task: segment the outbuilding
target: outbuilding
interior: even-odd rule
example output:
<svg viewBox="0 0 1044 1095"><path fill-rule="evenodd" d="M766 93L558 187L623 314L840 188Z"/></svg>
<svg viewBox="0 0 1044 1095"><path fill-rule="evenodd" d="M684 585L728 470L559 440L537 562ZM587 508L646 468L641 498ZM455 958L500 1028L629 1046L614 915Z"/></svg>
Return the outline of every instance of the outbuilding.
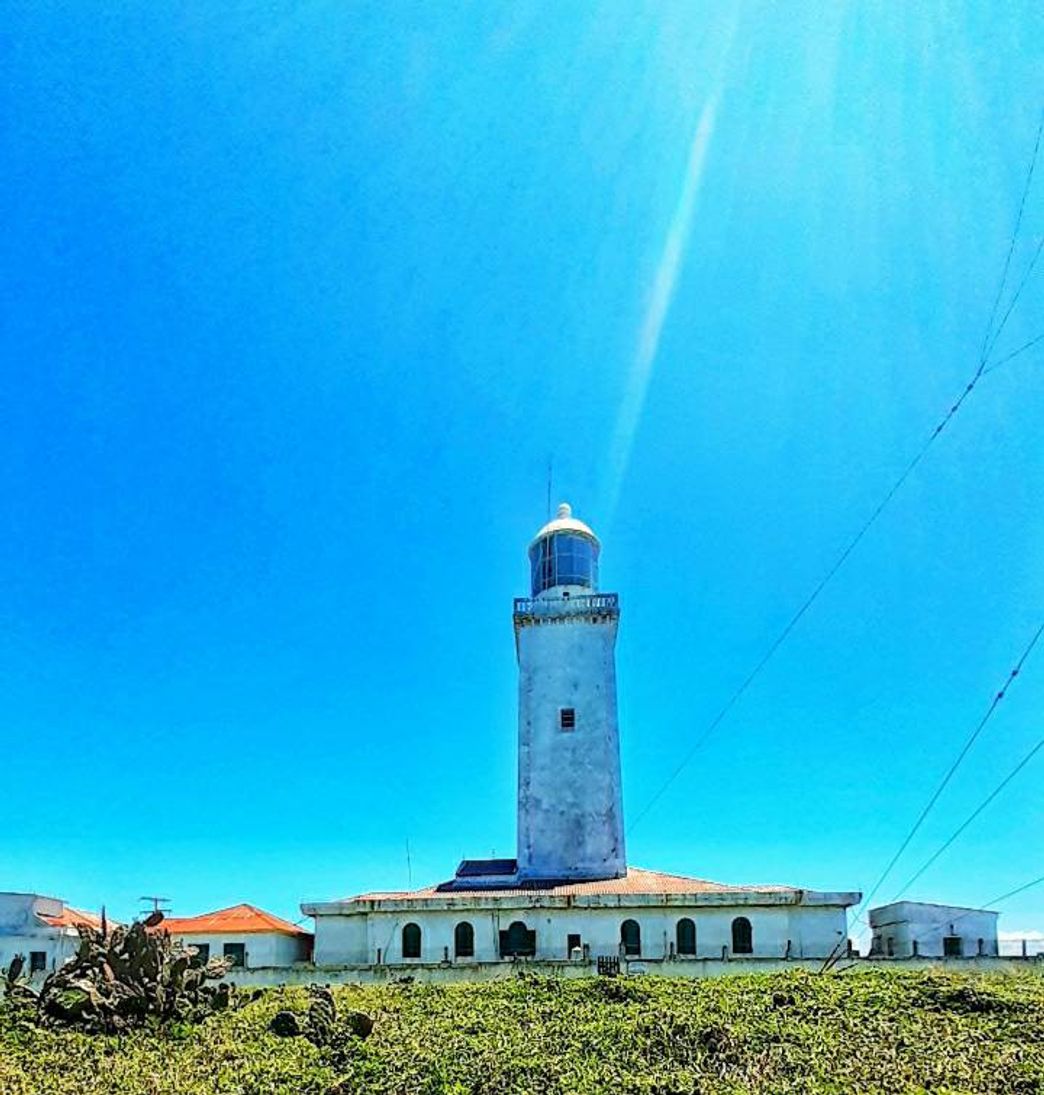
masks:
<svg viewBox="0 0 1044 1095"><path fill-rule="evenodd" d="M269 967L284 967L311 960L313 935L296 925L249 904L239 904L231 907L190 917L166 917L155 929L165 931L174 939L194 948L205 957L230 957L234 966L250 969Z"/></svg>
<svg viewBox="0 0 1044 1095"><path fill-rule="evenodd" d="M899 901L869 910L869 922L872 932L871 957L899 958L920 957L958 958L967 957L996 957L998 953L997 911L910 901Z"/></svg>
<svg viewBox="0 0 1044 1095"><path fill-rule="evenodd" d="M34 893L0 892L0 966L6 968L15 956L20 955L27 961L26 972L40 975L50 972L70 959L78 950L80 925L100 930L102 917L67 905L63 900Z"/></svg>

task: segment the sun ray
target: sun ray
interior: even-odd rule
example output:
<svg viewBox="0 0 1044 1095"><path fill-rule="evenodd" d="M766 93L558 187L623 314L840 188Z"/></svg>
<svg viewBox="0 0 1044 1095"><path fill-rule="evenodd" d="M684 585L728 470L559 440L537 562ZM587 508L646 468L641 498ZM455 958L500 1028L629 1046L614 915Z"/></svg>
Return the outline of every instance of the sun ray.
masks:
<svg viewBox="0 0 1044 1095"><path fill-rule="evenodd" d="M617 506L657 355L663 327L670 309L689 238L708 148L714 131L718 97L714 95L705 104L700 114L691 144L681 192L668 229L640 329L635 354L615 426L609 457L610 480L608 516L611 523Z"/></svg>

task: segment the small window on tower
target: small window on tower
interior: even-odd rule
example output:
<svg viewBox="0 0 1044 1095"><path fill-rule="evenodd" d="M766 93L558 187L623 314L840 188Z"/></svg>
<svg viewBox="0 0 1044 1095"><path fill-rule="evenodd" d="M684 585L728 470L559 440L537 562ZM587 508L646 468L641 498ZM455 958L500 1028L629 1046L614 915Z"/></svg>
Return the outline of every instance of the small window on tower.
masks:
<svg viewBox="0 0 1044 1095"><path fill-rule="evenodd" d="M560 728L564 731L571 731L575 729L576 719L575 708L560 708Z"/></svg>

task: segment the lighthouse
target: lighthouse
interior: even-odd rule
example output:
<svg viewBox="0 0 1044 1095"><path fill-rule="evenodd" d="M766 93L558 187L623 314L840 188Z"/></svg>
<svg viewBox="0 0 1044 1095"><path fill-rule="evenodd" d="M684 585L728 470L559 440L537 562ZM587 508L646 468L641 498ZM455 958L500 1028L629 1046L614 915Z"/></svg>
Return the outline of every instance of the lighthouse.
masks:
<svg viewBox="0 0 1044 1095"><path fill-rule="evenodd" d="M615 660L619 607L617 594L598 591L600 542L565 502L529 543L530 594L514 599L514 632L519 671L518 723L517 858L461 859L453 877L419 889L365 892L342 900L303 903L302 912L316 918L315 961L318 967L410 969L442 979L448 965L470 966L523 959L572 962L592 973L604 963L662 962L661 970L704 976L709 959L724 971L733 956L782 960L832 957L847 933L846 909L862 899L858 892L825 892L779 885L734 885L626 865L625 858Z"/></svg>
<svg viewBox="0 0 1044 1095"><path fill-rule="evenodd" d="M615 664L615 645L619 615L618 596L598 591L599 540L589 526L574 517L568 503L561 504L554 519L539 530L529 546L531 596L515 599L513 616L519 672L518 749L518 877L522 880L585 880L618 878L626 875Z"/></svg>

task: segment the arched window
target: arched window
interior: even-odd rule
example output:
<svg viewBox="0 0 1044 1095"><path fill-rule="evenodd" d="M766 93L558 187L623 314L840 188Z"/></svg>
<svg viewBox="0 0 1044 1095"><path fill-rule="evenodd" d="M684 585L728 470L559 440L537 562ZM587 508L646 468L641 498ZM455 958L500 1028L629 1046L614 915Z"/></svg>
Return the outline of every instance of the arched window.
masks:
<svg viewBox="0 0 1044 1095"><path fill-rule="evenodd" d="M689 918L683 918L678 921L676 928L676 951L678 955L694 956L696 952L696 928L693 920Z"/></svg>
<svg viewBox="0 0 1044 1095"><path fill-rule="evenodd" d="M524 922L515 921L505 930L501 930L499 934L500 942L500 954L502 958L521 957L534 957L536 952L535 937L535 929L528 929Z"/></svg>
<svg viewBox="0 0 1044 1095"><path fill-rule="evenodd" d="M636 920L628 919L621 924L621 942L625 957L636 957L641 955L640 927Z"/></svg>
<svg viewBox="0 0 1044 1095"><path fill-rule="evenodd" d="M402 929L402 955L404 959L421 958L421 928L416 923L409 923Z"/></svg>
<svg viewBox="0 0 1044 1095"><path fill-rule="evenodd" d="M455 957L474 957L474 933L473 926L468 922L461 922L456 925L454 935Z"/></svg>
<svg viewBox="0 0 1044 1095"><path fill-rule="evenodd" d="M734 954L753 954L753 942L752 927L748 918L740 916L734 919L732 923L732 950Z"/></svg>

